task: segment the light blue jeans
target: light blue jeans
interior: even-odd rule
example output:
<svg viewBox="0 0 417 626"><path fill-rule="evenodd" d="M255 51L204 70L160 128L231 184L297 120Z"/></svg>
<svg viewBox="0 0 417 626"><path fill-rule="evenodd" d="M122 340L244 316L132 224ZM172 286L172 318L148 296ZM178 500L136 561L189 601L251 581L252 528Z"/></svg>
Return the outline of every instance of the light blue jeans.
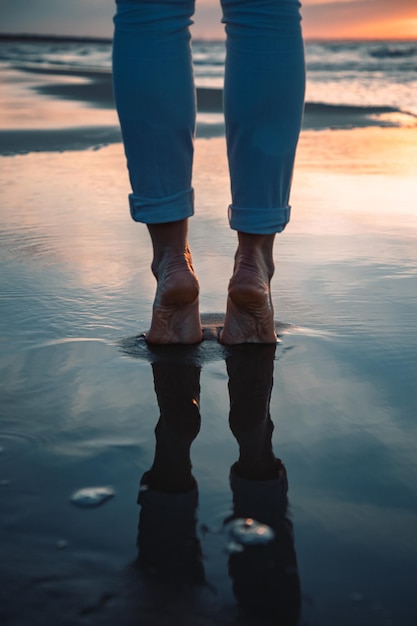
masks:
<svg viewBox="0 0 417 626"><path fill-rule="evenodd" d="M243 233L266 234L281 232L289 221L290 214L289 197L295 154L302 118L305 84L304 53L298 0L221 0L227 38L224 92L224 109L232 200L229 210L230 227ZM151 224L176 221L190 217L194 211L194 195L192 183L193 144L195 129L196 109L189 27L192 23L195 0L116 0L117 10L114 20L113 75L116 104L120 121L132 190L129 198L132 218L136 221Z"/></svg>

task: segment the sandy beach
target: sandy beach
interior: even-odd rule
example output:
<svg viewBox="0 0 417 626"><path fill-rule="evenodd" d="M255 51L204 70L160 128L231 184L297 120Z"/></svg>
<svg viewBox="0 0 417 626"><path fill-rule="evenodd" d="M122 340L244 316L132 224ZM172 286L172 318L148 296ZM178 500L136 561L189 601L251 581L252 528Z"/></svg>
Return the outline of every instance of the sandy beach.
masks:
<svg viewBox="0 0 417 626"><path fill-rule="evenodd" d="M108 75L64 69L55 72L13 67L3 74L7 90L1 101L0 354L1 379L0 479L2 547L0 621L7 626L59 626L79 624L142 626L232 624L259 626L271 619L246 613L248 588L253 607L266 602L253 591L253 572L273 560L272 584L287 589L284 604L288 623L316 626L415 626L417 619L417 513L416 416L417 244L417 126L414 118L387 106L345 110L310 105L306 110L293 185L291 223L277 242L273 298L280 341L272 355L225 350L214 338L222 320L236 237L227 227L227 209L230 197L221 112L221 92L200 89L195 164L196 213L190 226L190 241L201 286L201 309L208 339L194 349L148 350L141 336L149 324L155 285L149 269L151 247L145 229L130 220L127 201L128 180ZM277 523L276 550L255 557L237 552L225 521L237 512L238 487L229 485L229 472L238 455L238 445L229 427L228 382L244 364L246 380L273 380L271 411L274 451L287 467L289 508L278 513L290 517L292 526ZM200 432L190 448L196 487L189 498L137 505L139 481L152 464L159 411L156 397L171 397L158 375L199 395ZM108 486L115 495L96 508L75 506L70 497L81 488ZM138 522L140 536L157 564L148 570L136 567ZM238 398L251 387L238 382Z"/></svg>

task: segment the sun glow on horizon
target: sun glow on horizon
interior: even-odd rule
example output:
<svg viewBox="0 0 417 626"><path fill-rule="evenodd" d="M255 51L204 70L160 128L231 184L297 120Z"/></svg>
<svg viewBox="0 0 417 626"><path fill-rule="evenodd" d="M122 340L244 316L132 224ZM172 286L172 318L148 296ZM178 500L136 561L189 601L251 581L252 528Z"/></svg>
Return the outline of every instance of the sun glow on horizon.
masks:
<svg viewBox="0 0 417 626"><path fill-rule="evenodd" d="M414 4L415 0L396 0L395 4L387 0L381 0L379 10L375 11L376 2L362 2L358 0L302 0L303 31L305 38L373 40L417 40L417 6Z"/></svg>
<svg viewBox="0 0 417 626"><path fill-rule="evenodd" d="M355 27L355 31L354 38L361 39L372 39L411 40L409 41L417 40L417 18L410 19L399 19L382 21L372 24L366 24Z"/></svg>

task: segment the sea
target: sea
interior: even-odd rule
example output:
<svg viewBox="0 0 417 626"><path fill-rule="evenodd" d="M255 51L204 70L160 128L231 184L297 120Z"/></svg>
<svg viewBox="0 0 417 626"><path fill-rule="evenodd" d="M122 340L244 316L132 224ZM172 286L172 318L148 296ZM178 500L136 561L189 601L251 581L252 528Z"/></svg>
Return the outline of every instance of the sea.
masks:
<svg viewBox="0 0 417 626"><path fill-rule="evenodd" d="M307 73L307 102L338 106L371 107L391 107L401 112L417 115L417 41L306 41L305 46ZM2 38L0 42L0 64L27 65L48 69L79 68L111 72L111 40L80 40L23 38ZM196 86L210 88L220 88L223 83L225 48L224 41L194 40L192 45Z"/></svg>

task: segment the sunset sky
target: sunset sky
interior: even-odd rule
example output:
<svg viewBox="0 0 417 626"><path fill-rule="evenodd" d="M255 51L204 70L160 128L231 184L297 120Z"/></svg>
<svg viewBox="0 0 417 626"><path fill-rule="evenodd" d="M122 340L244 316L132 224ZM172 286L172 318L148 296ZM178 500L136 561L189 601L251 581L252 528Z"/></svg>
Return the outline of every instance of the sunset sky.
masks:
<svg viewBox="0 0 417 626"><path fill-rule="evenodd" d="M417 39L417 0L303 0L303 19L304 33L306 38L382 38ZM28 33L107 37L112 35L111 17L114 11L114 0L0 0L1 33ZM223 28L219 23L220 17L219 0L196 0L197 9L193 31L194 37L219 38L223 37Z"/></svg>

